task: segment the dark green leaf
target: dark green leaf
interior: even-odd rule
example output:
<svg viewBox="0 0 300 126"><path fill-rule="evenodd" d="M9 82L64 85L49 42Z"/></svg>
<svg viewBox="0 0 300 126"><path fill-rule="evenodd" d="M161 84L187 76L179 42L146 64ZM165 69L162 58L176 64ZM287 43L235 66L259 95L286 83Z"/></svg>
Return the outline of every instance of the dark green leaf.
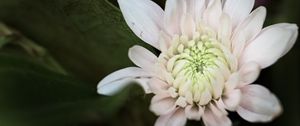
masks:
<svg viewBox="0 0 300 126"><path fill-rule="evenodd" d="M73 73L77 77L82 78L95 84L105 75L119 68L131 65L127 56L127 52L128 48L139 41L137 37L133 35L124 22L122 15L118 9L105 0L0 0L0 20L1 20L19 30L27 36L32 39L40 45L44 47L66 68L69 73Z"/></svg>
<svg viewBox="0 0 300 126"><path fill-rule="evenodd" d="M112 118L111 116L116 114L126 101L127 95L129 90L126 90L112 97L100 96L96 93L95 87L72 78L63 75L57 74L45 68L40 65L21 57L0 53L0 104L0 125L9 126L53 126L80 125L78 124L94 121L106 123L105 119Z"/></svg>

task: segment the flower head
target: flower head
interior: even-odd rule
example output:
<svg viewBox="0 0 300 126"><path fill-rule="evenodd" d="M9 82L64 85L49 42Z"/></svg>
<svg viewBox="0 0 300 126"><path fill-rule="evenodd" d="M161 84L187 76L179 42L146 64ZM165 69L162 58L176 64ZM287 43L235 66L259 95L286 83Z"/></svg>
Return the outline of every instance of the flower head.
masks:
<svg viewBox="0 0 300 126"><path fill-rule="evenodd" d="M115 72L107 76L98 84L98 93L109 95L113 94L132 82L136 82L144 88L146 93L152 93L155 95L152 99L150 108L156 115L160 116L155 123L156 126L182 126L186 123L187 119L194 120L202 120L206 126L229 126L232 124L230 120L227 116L229 111L235 111L244 119L251 122L265 122L270 121L280 114L282 110L279 100L269 90L262 86L257 84L252 84L257 78L261 70L271 65L288 52L294 44L298 35L298 27L294 24L283 23L270 26L262 29L266 14L266 8L260 7L251 12L254 5L254 0L167 0L164 12L160 7L150 0L118 0L122 12L127 23L134 33L144 41L162 52L157 56L141 46L135 46L129 49L129 58L139 67L129 67Z"/></svg>

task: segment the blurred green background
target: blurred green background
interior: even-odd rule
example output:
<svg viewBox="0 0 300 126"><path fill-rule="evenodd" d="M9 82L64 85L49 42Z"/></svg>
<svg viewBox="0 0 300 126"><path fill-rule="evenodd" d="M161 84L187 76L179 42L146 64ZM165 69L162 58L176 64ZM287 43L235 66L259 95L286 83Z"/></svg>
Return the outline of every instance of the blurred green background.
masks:
<svg viewBox="0 0 300 126"><path fill-rule="evenodd" d="M132 65L127 56L128 48L136 44L147 46L131 32L125 23L121 14L117 7L117 0L0 0L0 21L7 25L0 24L0 126L120 126L152 126L157 117L148 110L151 95L145 95L138 86L129 87L115 96L111 97L100 96L96 92L96 85L104 76L118 69ZM242 119L235 113L230 113L230 117L233 121L235 126L300 126L300 89L299 85L300 43L298 42L290 52L271 67L263 70L257 82L267 87L278 96L284 106L284 113L271 123L261 124L254 124L248 123ZM267 7L268 13L266 25L282 22L300 23L300 5L298 0L257 0L256 6L263 5ZM187 126L201 126L200 122L189 121ZM159 5L164 6L165 0L155 0Z"/></svg>

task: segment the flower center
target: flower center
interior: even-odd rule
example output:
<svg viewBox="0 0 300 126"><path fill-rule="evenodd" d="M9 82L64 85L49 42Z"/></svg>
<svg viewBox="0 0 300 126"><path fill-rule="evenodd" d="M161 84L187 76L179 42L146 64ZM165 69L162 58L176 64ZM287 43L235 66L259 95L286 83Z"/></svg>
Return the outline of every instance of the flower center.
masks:
<svg viewBox="0 0 300 126"><path fill-rule="evenodd" d="M167 52L162 52L159 57L161 62L166 68L166 80L170 85L169 91L174 98L178 98L177 104L182 107L188 104L192 104L205 105L213 99L218 99L222 94L224 87L225 81L233 70L231 63L229 50L216 39L206 34L195 33L192 40L185 36L176 36L173 38L171 47L169 48Z"/></svg>

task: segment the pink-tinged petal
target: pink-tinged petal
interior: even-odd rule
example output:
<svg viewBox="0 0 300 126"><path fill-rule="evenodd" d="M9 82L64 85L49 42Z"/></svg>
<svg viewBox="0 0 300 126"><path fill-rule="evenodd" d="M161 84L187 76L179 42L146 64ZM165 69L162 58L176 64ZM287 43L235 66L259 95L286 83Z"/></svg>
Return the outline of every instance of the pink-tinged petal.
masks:
<svg viewBox="0 0 300 126"><path fill-rule="evenodd" d="M226 109L231 111L235 111L237 108L241 100L241 91L238 89L236 89L234 90L229 93L225 94L223 98L222 99Z"/></svg>
<svg viewBox="0 0 300 126"><path fill-rule="evenodd" d="M212 95L210 91L208 91L210 90L206 88L206 90L205 88L200 97L199 105L200 104L201 105L205 105L211 101L212 99ZM197 94L196 96L195 94L194 99L198 99L196 98Z"/></svg>
<svg viewBox="0 0 300 126"><path fill-rule="evenodd" d="M222 7L221 0L210 0L206 9L204 12L204 18L203 18L205 22L209 25L216 31L218 31L218 29L220 22L219 20L222 14Z"/></svg>
<svg viewBox="0 0 300 126"><path fill-rule="evenodd" d="M223 114L224 115L228 115L228 112L226 111L226 107L221 98L220 99L216 101L215 99L214 102L216 106Z"/></svg>
<svg viewBox="0 0 300 126"><path fill-rule="evenodd" d="M271 65L276 62L279 58L293 46L295 42L293 38L294 38L297 33L298 28L296 25L290 24L288 28L286 27L282 27L277 25L273 25L266 28L262 30L262 32L247 46L242 55L240 60L240 64L244 64L250 62L255 62L259 64L261 68L265 68Z"/></svg>
<svg viewBox="0 0 300 126"><path fill-rule="evenodd" d="M288 29L294 31L293 33L294 33L290 39L290 44L288 44L286 48L285 49L285 50L282 54L282 56L286 54L293 46L297 39L298 35L298 29L297 25L293 24L285 23L278 23L280 24L276 24L276 26L286 29Z"/></svg>
<svg viewBox="0 0 300 126"><path fill-rule="evenodd" d="M215 78L213 79L211 79L212 93L213 98L217 99L218 98L222 95L224 87L224 83L225 81L224 77L223 77L221 72L219 71L215 71L215 69L213 73L212 71L212 75L215 75Z"/></svg>
<svg viewBox="0 0 300 126"><path fill-rule="evenodd" d="M241 87L247 84L250 84L254 82L258 77L261 70L259 65L257 63L253 62L248 62L250 63L243 64L243 66L241 66L241 70L240 68L239 72L241 75L241 80L242 82L238 85Z"/></svg>
<svg viewBox="0 0 300 126"><path fill-rule="evenodd" d="M240 82L240 77L239 73L234 73L232 74L231 74L225 84L225 93L228 93L236 88Z"/></svg>
<svg viewBox="0 0 300 126"><path fill-rule="evenodd" d="M211 111L211 107L207 108L206 108L204 113L202 117L203 119L203 123L204 121L205 126L231 126L232 124L231 120L226 116L228 115L220 115L219 113L215 113L212 109Z"/></svg>
<svg viewBox="0 0 300 126"><path fill-rule="evenodd" d="M196 25L198 23L202 20L202 16L205 9L206 8L205 5L206 0L188 0L186 1L187 5L187 13L190 13L192 16L195 22Z"/></svg>
<svg viewBox="0 0 300 126"><path fill-rule="evenodd" d="M186 3L186 10L187 8L186 13L187 13L191 15L192 19L194 19L194 15L196 11L194 10L196 9L195 6L196 8L195 3L197 0L187 0Z"/></svg>
<svg viewBox="0 0 300 126"><path fill-rule="evenodd" d="M150 71L154 71L155 69L155 63L156 63L158 59L153 53L141 46L136 46L138 45L131 47L129 50L128 55L131 61L136 65L144 69L145 70Z"/></svg>
<svg viewBox="0 0 300 126"><path fill-rule="evenodd" d="M225 115L225 116L229 114L225 111L225 108L219 108L216 104L215 106L215 102L216 101L212 102L208 105L210 110L214 113L215 116L220 117Z"/></svg>
<svg viewBox="0 0 300 126"><path fill-rule="evenodd" d="M187 106L186 106L185 110L185 114L188 119L195 120L200 120L202 115L203 115L204 111L204 109L200 106L193 105L189 105Z"/></svg>
<svg viewBox="0 0 300 126"><path fill-rule="evenodd" d="M171 45L171 41L172 43L171 38L167 33L166 33L162 31L161 32L159 42L160 47L159 47L161 52L166 52L169 48Z"/></svg>
<svg viewBox="0 0 300 126"><path fill-rule="evenodd" d="M160 30L161 30L163 25L162 24L161 20L163 17L164 13L162 9L156 4L153 1L149 0L118 0L119 5L126 22L133 32L144 41L149 44L158 49L159 49L159 42L158 44Z"/></svg>
<svg viewBox="0 0 300 126"><path fill-rule="evenodd" d="M168 90L169 85L165 82L161 80L156 78L151 78L153 79L150 79L149 83L149 87L151 91L155 94L159 94L164 93Z"/></svg>
<svg viewBox="0 0 300 126"><path fill-rule="evenodd" d="M167 32L172 35L177 34L179 35L181 33L180 26L182 17L186 12L186 1L184 0L167 0L166 2L165 9L164 22L164 26Z"/></svg>
<svg viewBox="0 0 300 126"><path fill-rule="evenodd" d="M238 113L241 117L250 122L268 122L270 121L279 115L282 111L281 105L279 101L274 94L272 94L269 90L262 86L258 85L246 85L245 87L241 88L242 94L242 99L240 104L237 110Z"/></svg>
<svg viewBox="0 0 300 126"><path fill-rule="evenodd" d="M97 90L99 94L108 95L112 95L119 91L125 87L131 84L137 83L141 85L144 89L146 93L150 93L151 92L147 83L148 78L152 76L150 73L145 71L140 68L134 67L129 67L117 71L110 74L100 81L97 88L99 89Z"/></svg>
<svg viewBox="0 0 300 126"><path fill-rule="evenodd" d="M165 115L171 113L172 111L176 109L176 103L175 105L176 99L173 98L169 95L171 94L165 93L161 93L156 95L152 98L150 108L150 110L156 114L157 115Z"/></svg>
<svg viewBox="0 0 300 126"><path fill-rule="evenodd" d="M224 45L228 48L230 49L231 47L231 42L230 38L231 40L232 27L231 20L229 16L226 14L224 12L220 18L220 27L218 31L218 38L223 44Z"/></svg>
<svg viewBox="0 0 300 126"><path fill-rule="evenodd" d="M173 116L174 112L176 112L176 111L175 109L172 113L165 115L161 115L156 121L154 125L155 126L167 126L168 123L171 117Z"/></svg>
<svg viewBox="0 0 300 126"><path fill-rule="evenodd" d="M203 13L206 7L205 4L206 0L195 0L195 18L196 24L197 24L202 21L203 15Z"/></svg>
<svg viewBox="0 0 300 126"><path fill-rule="evenodd" d="M184 126L186 124L187 120L186 115L185 117L184 110L182 109L178 109L173 112L169 114L160 116L155 123L155 126Z"/></svg>
<svg viewBox="0 0 300 126"><path fill-rule="evenodd" d="M225 4L224 5L223 11L229 15L231 17L234 28L235 27L247 17L251 11L254 5L255 0L226 0Z"/></svg>
<svg viewBox="0 0 300 126"><path fill-rule="evenodd" d="M248 42L256 36L262 29L266 16L266 14L267 12L265 7L259 7L253 11L238 27L236 31L237 32L243 31L248 34L244 35L246 39L244 39Z"/></svg>
<svg viewBox="0 0 300 126"><path fill-rule="evenodd" d="M196 25L194 20L191 14L189 13L187 13L182 17L181 22L181 30L183 35L186 35L191 38L196 30Z"/></svg>
<svg viewBox="0 0 300 126"><path fill-rule="evenodd" d="M245 46L251 40L260 32L263 26L263 24L265 20L266 15L266 11L265 7L260 7L255 10L239 25L238 26L236 29L232 39L233 53L238 57L239 57L243 50Z"/></svg>
<svg viewBox="0 0 300 126"><path fill-rule="evenodd" d="M237 111L241 117L250 122L269 122L271 121L273 117L260 114L258 114L256 113L243 108L244 107L238 107Z"/></svg>

